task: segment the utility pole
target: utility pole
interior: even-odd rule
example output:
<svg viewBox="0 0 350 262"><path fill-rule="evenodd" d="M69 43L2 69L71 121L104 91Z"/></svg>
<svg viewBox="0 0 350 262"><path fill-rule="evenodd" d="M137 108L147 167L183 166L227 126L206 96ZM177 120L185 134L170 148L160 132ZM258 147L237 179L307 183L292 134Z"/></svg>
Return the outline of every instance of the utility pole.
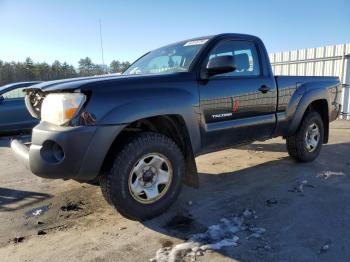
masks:
<svg viewBox="0 0 350 262"><path fill-rule="evenodd" d="M103 70L106 74L106 70L105 70L106 68L104 60L103 44L102 35L102 30L101 19L99 19L99 23L100 35L100 42L101 54L102 62Z"/></svg>

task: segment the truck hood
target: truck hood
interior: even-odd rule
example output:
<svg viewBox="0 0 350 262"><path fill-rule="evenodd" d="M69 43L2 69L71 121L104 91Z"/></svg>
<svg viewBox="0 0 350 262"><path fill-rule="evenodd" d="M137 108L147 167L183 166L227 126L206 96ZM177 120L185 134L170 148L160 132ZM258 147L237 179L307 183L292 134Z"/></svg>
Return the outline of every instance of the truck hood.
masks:
<svg viewBox="0 0 350 262"><path fill-rule="evenodd" d="M83 77L66 79L49 81L34 85L28 88L26 88L27 91L35 89L38 90L38 89L44 92L71 90L72 90L76 89L86 84L87 84L98 81L105 80L116 79L114 78L123 77L120 75L116 75L112 74L114 75L104 75L87 77Z"/></svg>
<svg viewBox="0 0 350 262"><path fill-rule="evenodd" d="M146 87L165 86L172 82L179 81L193 77L190 73L184 72L179 73L143 75L107 75L60 80L45 82L26 88L25 104L28 110L33 117L40 118L41 112L41 106L44 99L48 93L67 92L72 92L76 90L83 92L91 92L93 93L97 91L110 89L127 90L130 94L130 88L135 90Z"/></svg>
<svg viewBox="0 0 350 262"><path fill-rule="evenodd" d="M64 91L80 89L82 90L97 88L106 84L115 86L116 87L122 83L139 82L147 82L158 81L175 77L182 73L170 73L168 74L163 74L141 75L118 75L116 74L87 77L76 78L60 80L50 81L34 85L26 89L27 91L36 90L46 93Z"/></svg>

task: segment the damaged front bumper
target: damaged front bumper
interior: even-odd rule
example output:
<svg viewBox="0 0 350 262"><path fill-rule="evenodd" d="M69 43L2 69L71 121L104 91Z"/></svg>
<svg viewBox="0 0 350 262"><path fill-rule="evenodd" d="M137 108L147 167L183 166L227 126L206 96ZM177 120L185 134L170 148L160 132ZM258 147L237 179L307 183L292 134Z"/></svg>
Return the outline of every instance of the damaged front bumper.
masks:
<svg viewBox="0 0 350 262"><path fill-rule="evenodd" d="M28 170L29 168L29 145L27 145L15 139L11 141L11 148L17 160L23 164Z"/></svg>
<svg viewBox="0 0 350 262"><path fill-rule="evenodd" d="M99 173L109 149L114 140L124 127L124 125L92 126L66 127L53 125L45 122L42 122L34 128L32 134L32 144L25 144L18 140L11 141L11 147L15 157L33 173L38 176L46 178L61 179L73 179L81 181L86 181L94 179Z"/></svg>

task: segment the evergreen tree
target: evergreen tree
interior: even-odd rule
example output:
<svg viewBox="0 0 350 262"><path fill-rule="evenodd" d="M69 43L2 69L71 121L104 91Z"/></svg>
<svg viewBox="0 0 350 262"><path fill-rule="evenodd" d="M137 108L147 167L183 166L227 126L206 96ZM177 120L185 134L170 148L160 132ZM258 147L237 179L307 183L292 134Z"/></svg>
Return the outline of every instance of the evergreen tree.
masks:
<svg viewBox="0 0 350 262"><path fill-rule="evenodd" d="M119 73L125 70L130 64L129 62L120 62L117 60L112 61L109 68L98 64L94 64L89 57L84 58L79 60L78 65L78 71L74 66L64 62L62 63L57 60L50 65L44 62L36 63L29 57L23 62L7 62L0 60L0 86L10 83L25 81L33 81L35 80L46 81L71 78L82 76L89 76L105 74L106 72L115 73Z"/></svg>

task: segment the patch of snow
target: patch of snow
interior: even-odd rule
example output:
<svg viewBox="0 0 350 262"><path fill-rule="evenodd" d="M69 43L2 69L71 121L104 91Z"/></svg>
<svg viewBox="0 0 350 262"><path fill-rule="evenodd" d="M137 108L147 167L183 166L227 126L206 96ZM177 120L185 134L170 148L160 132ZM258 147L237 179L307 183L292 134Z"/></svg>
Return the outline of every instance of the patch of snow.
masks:
<svg viewBox="0 0 350 262"><path fill-rule="evenodd" d="M242 214L244 217L248 218L253 216L254 214L255 216L255 211L254 211L250 209L245 209Z"/></svg>
<svg viewBox="0 0 350 262"><path fill-rule="evenodd" d="M260 238L267 231L263 228L254 226L246 226L244 222L255 214L255 211L249 209L245 209L240 216L235 216L231 218L224 218L220 219L219 223L209 226L205 232L191 235L187 241L171 248L169 247L159 249L156 253L155 257L149 261L156 262L168 262L183 261L183 257L191 257L192 261L196 261L196 257L204 255L204 252L210 252L214 250L219 250L225 247L234 247L238 245L239 236L235 235L239 232L245 231L249 236L245 239L254 238Z"/></svg>
<svg viewBox="0 0 350 262"><path fill-rule="evenodd" d="M343 172L326 171L325 171L320 172L317 176L317 177L321 177L325 179L327 179L333 176L345 176L345 173Z"/></svg>
<svg viewBox="0 0 350 262"><path fill-rule="evenodd" d="M327 244L326 244L320 249L323 251L327 251L329 249L329 245Z"/></svg>
<svg viewBox="0 0 350 262"><path fill-rule="evenodd" d="M302 192L303 192L303 187L308 184L308 181L306 180L305 180L301 181L301 183L299 185L299 191Z"/></svg>
<svg viewBox="0 0 350 262"><path fill-rule="evenodd" d="M309 184L308 180L304 180L300 182L290 190L287 191L297 193L303 193L304 191L304 187L308 187L313 188L315 187L311 184Z"/></svg>
<svg viewBox="0 0 350 262"><path fill-rule="evenodd" d="M265 228L257 227L253 226L255 227L250 227L249 230L250 231L261 235L262 234L266 232L266 229Z"/></svg>
<svg viewBox="0 0 350 262"><path fill-rule="evenodd" d="M32 214L34 215L32 216L37 216L41 214L42 214L43 210L41 209L37 209L39 210L35 210Z"/></svg>
<svg viewBox="0 0 350 262"><path fill-rule="evenodd" d="M215 243L203 245L199 248L204 251L205 251L209 249L214 250L219 250L224 247L231 246L237 246L237 242L239 239L239 237L235 236L234 236L230 239L226 238L219 241Z"/></svg>
<svg viewBox="0 0 350 262"><path fill-rule="evenodd" d="M327 252L330 248L331 241L327 241L320 249L320 252Z"/></svg>
<svg viewBox="0 0 350 262"><path fill-rule="evenodd" d="M251 234L249 236L248 235L246 239L254 238L259 239L263 236L261 235L267 231L265 230L267 229L254 226L252 226L248 228L248 230Z"/></svg>
<svg viewBox="0 0 350 262"><path fill-rule="evenodd" d="M30 210L25 213L26 218L32 217L35 216L35 217L41 215L42 215L49 210L50 206L48 205L44 206L43 206L35 208Z"/></svg>

